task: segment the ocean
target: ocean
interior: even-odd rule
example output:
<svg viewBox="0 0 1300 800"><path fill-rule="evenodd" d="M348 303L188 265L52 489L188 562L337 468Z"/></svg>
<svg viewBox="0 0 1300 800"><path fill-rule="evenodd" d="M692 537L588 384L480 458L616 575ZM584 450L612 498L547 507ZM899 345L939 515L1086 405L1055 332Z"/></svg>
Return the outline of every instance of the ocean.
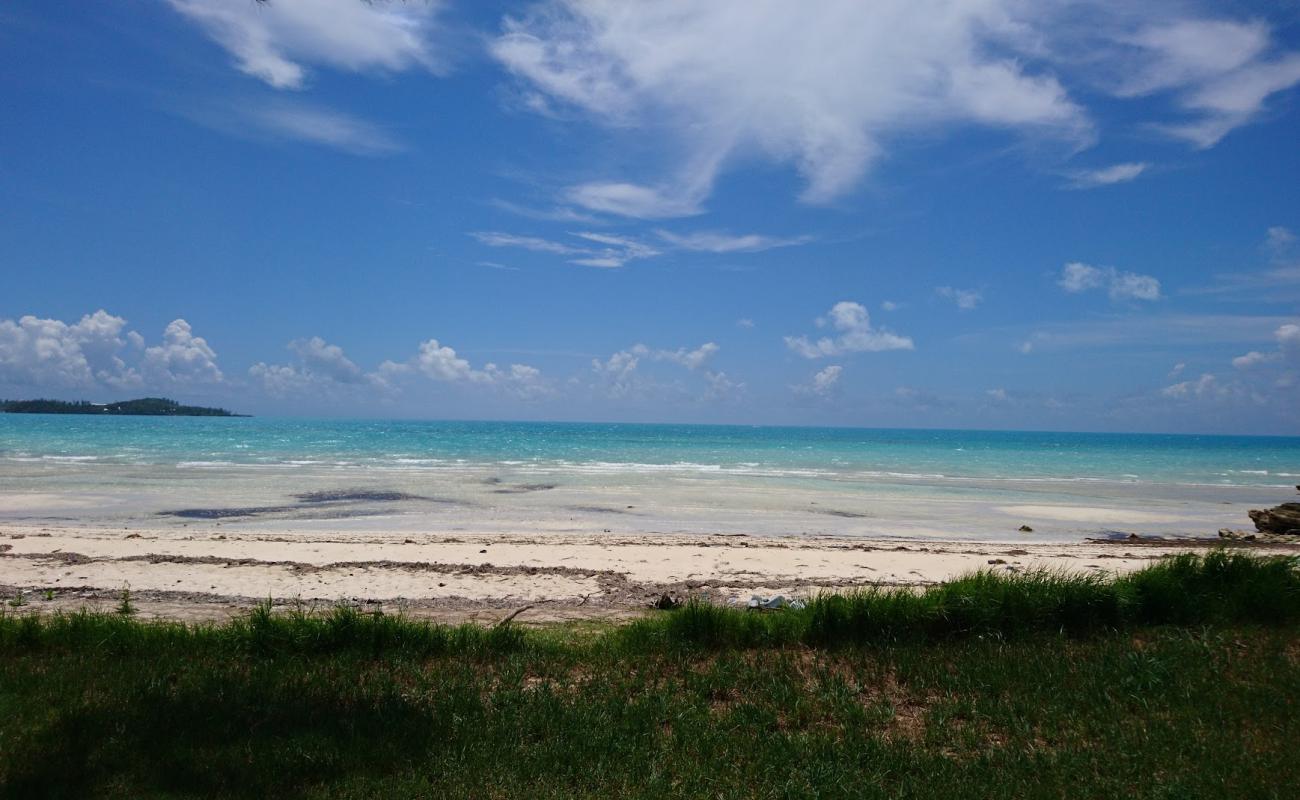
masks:
<svg viewBox="0 0 1300 800"><path fill-rule="evenodd" d="M1032 526L1035 536L1066 539L1126 532L1212 536L1219 526L1250 527L1242 508L1291 500L1300 481L1300 438L1126 434L688 425L127 417L0 414L0 520L47 521L51 524L204 524L336 527L358 526L450 530L582 530L651 533L737 533L1016 539L1020 524Z"/></svg>

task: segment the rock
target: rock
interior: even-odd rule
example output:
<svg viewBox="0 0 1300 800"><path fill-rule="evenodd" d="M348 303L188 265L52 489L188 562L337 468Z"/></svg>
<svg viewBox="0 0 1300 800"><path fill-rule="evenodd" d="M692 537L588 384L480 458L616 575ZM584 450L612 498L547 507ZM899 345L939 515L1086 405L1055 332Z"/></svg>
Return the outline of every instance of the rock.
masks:
<svg viewBox="0 0 1300 800"><path fill-rule="evenodd" d="M1034 529L1028 525L1021 525L1018 529L1019 532L1026 533L1032 533Z"/></svg>
<svg viewBox="0 0 1300 800"><path fill-rule="evenodd" d="M1002 559L994 558L996 559L990 559L987 563L991 565L1003 565L1007 563L1006 560Z"/></svg>
<svg viewBox="0 0 1300 800"><path fill-rule="evenodd" d="M1239 541L1252 541L1256 540L1257 536L1255 532L1239 530L1234 530L1226 528L1218 530L1218 534L1220 538Z"/></svg>
<svg viewBox="0 0 1300 800"><path fill-rule="evenodd" d="M1267 510L1249 510L1248 515L1255 524L1257 530L1264 533L1278 534L1290 536L1300 536L1300 503L1288 502Z"/></svg>
<svg viewBox="0 0 1300 800"><path fill-rule="evenodd" d="M651 607L660 610L672 610L680 606L681 602L671 597L666 592L658 599L651 604Z"/></svg>

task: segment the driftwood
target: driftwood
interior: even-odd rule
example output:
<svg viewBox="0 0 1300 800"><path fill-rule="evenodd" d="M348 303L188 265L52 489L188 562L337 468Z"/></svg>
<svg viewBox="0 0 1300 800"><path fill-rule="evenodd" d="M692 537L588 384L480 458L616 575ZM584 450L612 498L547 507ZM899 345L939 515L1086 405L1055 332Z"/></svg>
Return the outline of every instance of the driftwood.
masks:
<svg viewBox="0 0 1300 800"><path fill-rule="evenodd" d="M518 616L524 612L533 608L533 605L527 605L516 610L503 619L498 622L494 627L503 627L509 624Z"/></svg>

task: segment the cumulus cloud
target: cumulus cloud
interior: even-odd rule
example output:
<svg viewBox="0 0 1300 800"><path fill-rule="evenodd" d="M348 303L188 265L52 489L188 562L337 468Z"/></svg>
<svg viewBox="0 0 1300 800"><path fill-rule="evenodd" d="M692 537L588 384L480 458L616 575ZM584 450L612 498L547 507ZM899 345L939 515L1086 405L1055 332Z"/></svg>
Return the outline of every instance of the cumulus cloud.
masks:
<svg viewBox="0 0 1300 800"><path fill-rule="evenodd" d="M249 376L271 395L278 396L308 392L331 392L341 386L386 388L386 383L377 376L365 374L356 364L347 357L341 347L330 344L318 336L291 341L287 349L298 357L300 363L289 365L277 365L258 362L249 368Z"/></svg>
<svg viewBox="0 0 1300 800"><path fill-rule="evenodd" d="M1133 181L1147 170L1149 164L1145 162L1128 162L1095 169L1075 170L1070 172L1066 175L1070 179L1069 188L1087 189L1124 183Z"/></svg>
<svg viewBox="0 0 1300 800"><path fill-rule="evenodd" d="M971 310L977 307L983 299L981 292L973 289L961 289L949 286L943 286L936 289L938 295L953 301L960 310Z"/></svg>
<svg viewBox="0 0 1300 800"><path fill-rule="evenodd" d="M726 161L755 155L794 166L805 178L804 201L830 202L854 187L882 153L889 138L950 125L973 124L1059 138L1074 146L1092 141L1092 122L1051 73L1029 55L1040 39L1025 17L1035 7L1007 0L973 3L957 0L932 0L921 10L910 0L865 3L852 0L822 3L814 14L806 6L774 0L720 0L704 3L584 3L556 0L539 4L523 16L507 18L490 52L535 95L569 105L612 127L654 126L669 133L680 166L659 182L644 184L625 181L593 182L570 188L566 199L588 209L645 219L697 214Z"/></svg>
<svg viewBox="0 0 1300 800"><path fill-rule="evenodd" d="M1160 393L1165 397L1184 402L1210 402L1222 405L1245 405L1253 407L1281 404L1292 413L1296 407L1295 390L1300 384L1300 323L1283 323L1273 333L1276 349L1268 352L1253 350L1231 360L1236 371L1236 377L1204 373L1197 378L1172 384L1163 388Z"/></svg>
<svg viewBox="0 0 1300 800"><path fill-rule="evenodd" d="M1261 365L1276 362L1285 362L1300 366L1300 325L1288 323L1278 327L1274 334L1274 338L1277 344L1277 350L1266 353L1253 350L1232 359L1232 365L1237 369L1248 370Z"/></svg>
<svg viewBox="0 0 1300 800"><path fill-rule="evenodd" d="M655 349L641 343L614 353L606 359L592 359L592 371L601 378L608 393L616 397L629 395L647 387L638 377L638 369L643 361L673 363L693 372L701 371L709 388L706 398L718 398L739 391L744 385L733 381L723 372L703 369L721 348L715 342L707 342L693 349L683 347L675 350Z"/></svg>
<svg viewBox="0 0 1300 800"><path fill-rule="evenodd" d="M342 383L356 383L361 381L363 377L361 369L345 355L341 347L329 344L319 336L314 336L308 339L299 339L290 343L289 349L300 357L308 369Z"/></svg>
<svg viewBox="0 0 1300 800"><path fill-rule="evenodd" d="M1153 301L1161 299L1161 286L1159 280L1152 276L1120 271L1112 267L1096 267L1080 262L1070 262L1063 267L1058 283L1061 288L1070 293L1079 293L1105 287L1112 301L1126 301L1130 300Z"/></svg>
<svg viewBox="0 0 1300 800"><path fill-rule="evenodd" d="M844 368L839 365L829 365L814 374L808 384L794 387L796 394L810 395L821 397L829 396L836 391Z"/></svg>
<svg viewBox="0 0 1300 800"><path fill-rule="evenodd" d="M144 337L133 331L126 331L126 319L99 310L71 324L58 320L25 316L17 320L0 320L0 383L32 388L107 389L146 388L169 389L190 384L223 382L224 376L216 362L216 353L204 338L194 335L191 326L183 319L174 320L166 327L161 344L146 347Z"/></svg>
<svg viewBox="0 0 1300 800"><path fill-rule="evenodd" d="M37 387L93 388L97 386L128 386L140 383L139 373L128 366L118 354L126 344L123 338L126 321L101 309L71 324L55 319L44 319L29 315L16 320L0 320L0 383ZM128 341L137 342L138 333Z"/></svg>
<svg viewBox="0 0 1300 800"><path fill-rule="evenodd" d="M1218 380L1213 374L1205 373L1196 379L1177 383L1163 388L1160 392L1167 397L1176 398L1201 397L1219 392L1220 388Z"/></svg>
<svg viewBox="0 0 1300 800"><path fill-rule="evenodd" d="M418 346L416 354L405 362L384 361L375 372L369 374L367 378L384 386L395 386L401 381L417 376L441 383L492 387L524 400L532 400L551 395L552 388L539 369L530 365L514 364L502 367L490 362L476 370L468 360L458 355L455 349L434 339L428 339Z"/></svg>
<svg viewBox="0 0 1300 800"><path fill-rule="evenodd" d="M428 41L441 3L433 0L416 3L365 3L354 0L289 0L257 4L242 0L167 0L173 9L201 28L206 35L230 53L238 69L278 89L302 89L306 84L308 65L319 65L343 71L393 73L420 66L438 72L442 68Z"/></svg>
<svg viewBox="0 0 1300 800"><path fill-rule="evenodd" d="M162 345L145 348L142 369L147 377L156 380L175 383L220 383L224 377L216 362L216 354L204 338L195 336L189 323L182 319L176 319L165 328Z"/></svg>
<svg viewBox="0 0 1300 800"><path fill-rule="evenodd" d="M867 309L857 302L842 301L835 304L825 317L817 319L817 326L834 330L834 335L820 337L814 341L807 336L785 336L785 343L790 350L806 358L813 359L859 352L875 352L893 350L910 350L915 348L911 338L873 327Z"/></svg>

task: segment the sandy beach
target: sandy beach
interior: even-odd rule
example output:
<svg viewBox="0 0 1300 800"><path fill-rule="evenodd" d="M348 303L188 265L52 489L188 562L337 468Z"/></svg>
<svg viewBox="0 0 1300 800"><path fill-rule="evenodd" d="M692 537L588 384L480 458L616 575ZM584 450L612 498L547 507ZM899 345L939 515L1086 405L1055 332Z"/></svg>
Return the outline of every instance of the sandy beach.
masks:
<svg viewBox="0 0 1300 800"><path fill-rule="evenodd" d="M717 602L744 603L754 594L798 597L871 585L922 586L981 569L1019 571L1040 568L1113 573L1135 569L1172 552L1204 549L1210 541L1163 544L1155 541L1035 542L914 541L737 535L460 534L351 530L282 531L212 525L181 528L66 526L6 524L0 528L0 591L10 598L22 589L30 611L114 607L126 586L142 616L191 620L220 619L269 599L277 605L327 606L340 602L450 621L499 619L511 610L532 605L520 621L622 618L641 613L660 595L706 597ZM1299 546L1253 546L1259 552L1298 552Z"/></svg>

